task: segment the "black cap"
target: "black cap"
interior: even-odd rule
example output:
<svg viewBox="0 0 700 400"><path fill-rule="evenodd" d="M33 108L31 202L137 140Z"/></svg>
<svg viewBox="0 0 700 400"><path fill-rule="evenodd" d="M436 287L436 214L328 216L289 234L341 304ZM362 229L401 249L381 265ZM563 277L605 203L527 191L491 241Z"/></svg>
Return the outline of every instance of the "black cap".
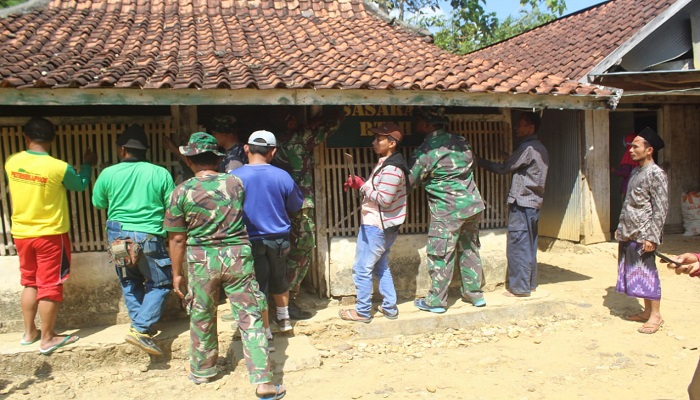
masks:
<svg viewBox="0 0 700 400"><path fill-rule="evenodd" d="M656 152L664 148L665 144L663 140L654 130L649 127L646 127L637 135L641 137L654 149L655 153Z"/></svg>
<svg viewBox="0 0 700 400"><path fill-rule="evenodd" d="M128 148L144 150L148 149L148 139L144 130L140 125L132 125L125 129L123 133L118 136L117 141L117 145Z"/></svg>

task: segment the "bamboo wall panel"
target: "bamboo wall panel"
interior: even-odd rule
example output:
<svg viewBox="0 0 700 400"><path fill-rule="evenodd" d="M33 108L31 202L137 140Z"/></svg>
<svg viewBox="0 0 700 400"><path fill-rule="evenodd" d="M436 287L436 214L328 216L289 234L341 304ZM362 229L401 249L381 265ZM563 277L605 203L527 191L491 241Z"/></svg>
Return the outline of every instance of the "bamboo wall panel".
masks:
<svg viewBox="0 0 700 400"><path fill-rule="evenodd" d="M349 173L344 153L352 154L354 161L355 173L364 178L370 176L371 170L376 162L376 156L371 148L328 148L321 144L317 161L318 178L317 184L323 185L323 201L317 201L317 208L324 207L323 212L318 213L317 227L319 236L326 235L330 238L356 236L361 222L360 210L361 200L357 190L343 191L343 185ZM475 153L486 159L501 160L503 153L512 151L511 128L504 115L460 115L451 117L450 132L465 136L471 143ZM510 184L510 176L493 174L482 169L475 169L475 180L487 205L481 225L482 229L501 228L507 226L507 209L505 203ZM408 202L407 219L401 228L401 233L427 233L430 218L425 191L417 187L409 195ZM410 156L416 147L400 147L410 164Z"/></svg>
<svg viewBox="0 0 700 400"><path fill-rule="evenodd" d="M117 155L116 138L129 124L136 123L143 125L149 137L150 145L147 156L148 160L169 170L176 178L182 174L177 163L163 145L163 135L171 135L173 131L169 117L143 118L79 118L64 118L50 118L56 127L56 138L51 150L51 155L72 165L78 170L86 149L91 148L97 154L98 164L93 170L90 186L83 192L68 191L68 197L71 225L70 235L74 252L101 251L105 249L106 236L104 230L107 211L94 208L91 202L92 188L100 170L119 161ZM8 120L0 119L0 162L2 166L11 154L25 150L21 127L26 121L17 119ZM0 181L0 201L3 217L0 239L0 255L16 255L16 250L10 232L11 205L8 190L7 177L5 173Z"/></svg>

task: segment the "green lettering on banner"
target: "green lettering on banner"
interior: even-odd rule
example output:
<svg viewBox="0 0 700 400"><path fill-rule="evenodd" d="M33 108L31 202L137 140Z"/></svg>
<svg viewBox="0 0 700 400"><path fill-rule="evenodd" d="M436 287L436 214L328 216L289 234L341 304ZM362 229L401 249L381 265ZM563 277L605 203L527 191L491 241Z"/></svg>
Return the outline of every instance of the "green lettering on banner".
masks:
<svg viewBox="0 0 700 400"><path fill-rule="evenodd" d="M402 142L402 146L412 146L419 145L424 138L413 134L412 129L412 106L386 105L349 105L342 107L346 117L343 122L338 128L329 138L327 142L327 146L336 148L341 147L371 147L374 136L370 129L374 127L378 127L387 122L393 122L399 125L404 137Z"/></svg>

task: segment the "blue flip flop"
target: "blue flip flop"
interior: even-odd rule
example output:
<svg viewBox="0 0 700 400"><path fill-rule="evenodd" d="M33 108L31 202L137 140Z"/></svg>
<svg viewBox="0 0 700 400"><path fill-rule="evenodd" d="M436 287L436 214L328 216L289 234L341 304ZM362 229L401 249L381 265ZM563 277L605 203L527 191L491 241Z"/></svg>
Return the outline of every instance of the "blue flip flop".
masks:
<svg viewBox="0 0 700 400"><path fill-rule="evenodd" d="M259 399L266 400L275 400L282 399L286 394L286 389L283 390L285 391L280 392L280 387L281 389L282 385L275 385L275 391L277 391L273 394L263 395L259 394L256 389L256 395Z"/></svg>
<svg viewBox="0 0 700 400"><path fill-rule="evenodd" d="M40 340L41 338L41 330L39 330L38 329L37 334L31 341L25 341L23 337L19 342L20 345L25 346L30 345Z"/></svg>
<svg viewBox="0 0 700 400"><path fill-rule="evenodd" d="M419 298L414 301L414 306L419 309L423 311L428 311L433 313L437 313L441 314L446 312L446 308L438 306L434 307L427 305L424 298Z"/></svg>
<svg viewBox="0 0 700 400"><path fill-rule="evenodd" d="M50 355L56 350L64 346L77 342L80 338L78 336L68 335L64 337L64 338L61 342L47 349L39 349L40 354L45 355ZM71 338L75 338L75 340L70 340Z"/></svg>

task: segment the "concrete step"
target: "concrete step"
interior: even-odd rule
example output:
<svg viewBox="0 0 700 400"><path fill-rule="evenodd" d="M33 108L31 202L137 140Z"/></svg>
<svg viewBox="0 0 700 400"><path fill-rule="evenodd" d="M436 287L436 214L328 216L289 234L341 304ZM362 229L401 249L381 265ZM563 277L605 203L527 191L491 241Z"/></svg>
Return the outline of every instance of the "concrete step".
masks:
<svg viewBox="0 0 700 400"><path fill-rule="evenodd" d="M547 315L569 313L567 305L551 296L546 291L540 290L528 298L511 298L502 296L502 291L486 293L487 307L477 308L460 300L453 300L445 314L436 314L417 310L410 301L404 301L399 304L400 317L396 320L389 320L376 313L375 318L369 324L343 321L337 316L340 308L352 308L352 305L341 306L336 302L321 301L325 306L316 309L313 319L293 322L295 335L275 334L276 352L271 353L272 368L277 373L289 372L318 367L322 364L319 352L313 344L314 340L336 340L340 343L353 338L367 339L426 333L451 328L464 328L475 327L485 324L495 324ZM79 371L114 365L128 365L144 370L158 367L172 360L188 360L189 339L189 320L180 320L158 324L162 332L154 339L164 352L164 356L151 356L124 341L124 337L130 328L128 324L64 331L81 337L77 343L58 350L50 356L40 355L38 342L28 346L20 346L21 333L0 334L0 373L10 376L15 374L32 375L50 374L55 368L64 371ZM225 356L235 365L243 358L240 338L231 323L218 320L220 355ZM218 308L221 316L228 311L228 305L223 305Z"/></svg>

